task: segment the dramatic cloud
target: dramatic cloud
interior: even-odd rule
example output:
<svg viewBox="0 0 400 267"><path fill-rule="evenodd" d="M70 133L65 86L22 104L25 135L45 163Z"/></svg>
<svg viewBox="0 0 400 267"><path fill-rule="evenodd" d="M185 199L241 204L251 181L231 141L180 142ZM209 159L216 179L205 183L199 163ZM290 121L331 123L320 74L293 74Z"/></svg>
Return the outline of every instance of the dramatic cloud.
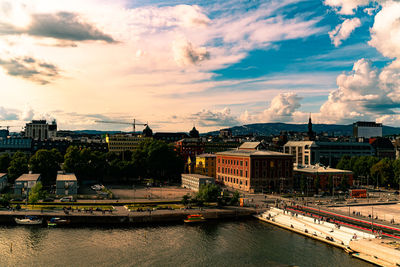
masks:
<svg viewBox="0 0 400 267"><path fill-rule="evenodd" d="M78 14L69 12L59 12L55 14L36 14L32 15L30 24L24 28L19 27L6 23L0 21L0 34L6 35L19 34L27 34L32 36L53 38L63 40L76 41L99 40L111 43L116 41L110 36L105 34L92 25L80 18Z"/></svg>
<svg viewBox="0 0 400 267"><path fill-rule="evenodd" d="M191 121L195 122L200 126L206 127L211 126L234 126L239 124L239 123L236 117L231 115L231 110L228 108L224 108L223 110L217 111L205 110L205 109L199 112L193 114L188 117L188 120Z"/></svg>
<svg viewBox="0 0 400 267"><path fill-rule="evenodd" d="M372 67L371 62L362 58L354 64L353 71L348 74L342 74L338 76L337 81L338 88L330 93L328 100L322 105L320 110L321 114L321 118L325 118L325 121L330 122L340 121L343 122L349 122L355 119L372 118L378 118L385 114L395 114L395 109L400 107L400 81L396 78L400 77L400 69L395 70L387 67L381 70Z"/></svg>
<svg viewBox="0 0 400 267"><path fill-rule="evenodd" d="M18 111L12 109L8 109L1 106L0 107L0 120L18 120Z"/></svg>
<svg viewBox="0 0 400 267"><path fill-rule="evenodd" d="M365 6L374 1L368 0L324 0L324 4L332 7L335 8L338 13L344 15L353 15L355 10L360 6Z"/></svg>
<svg viewBox="0 0 400 267"><path fill-rule="evenodd" d="M354 18L352 19L346 19L342 24L338 25L335 29L330 32L329 33L330 39L331 37L332 42L336 47L340 45L342 41L347 39L350 35L357 27L361 26L361 22L359 18Z"/></svg>
<svg viewBox="0 0 400 267"><path fill-rule="evenodd" d="M263 111L261 118L267 121L281 121L283 122L292 121L294 112L301 107L300 101L303 97L299 97L296 93L280 93L272 99L269 108Z"/></svg>
<svg viewBox="0 0 400 267"><path fill-rule="evenodd" d="M14 76L21 77L41 84L45 84L49 83L52 79L56 78L59 74L58 68L55 65L41 61L39 61L31 57L14 57L16 58L4 59L0 59L0 66L6 70L9 75Z"/></svg>
<svg viewBox="0 0 400 267"><path fill-rule="evenodd" d="M383 55L390 58L400 58L400 2L394 2L390 1L383 4L382 9L375 17L375 21L373 26L371 30L371 40L369 44L377 49Z"/></svg>

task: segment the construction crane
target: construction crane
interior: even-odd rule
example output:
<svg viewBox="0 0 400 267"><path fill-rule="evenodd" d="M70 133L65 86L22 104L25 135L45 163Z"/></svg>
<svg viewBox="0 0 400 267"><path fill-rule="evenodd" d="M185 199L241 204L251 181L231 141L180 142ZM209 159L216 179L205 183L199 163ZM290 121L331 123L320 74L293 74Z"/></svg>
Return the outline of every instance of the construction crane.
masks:
<svg viewBox="0 0 400 267"><path fill-rule="evenodd" d="M95 122L99 123L103 123L118 124L123 124L132 125L133 127L133 133L137 132L136 131L136 125L141 125L146 126L149 124L136 123L136 121L137 120L133 119L133 123L117 121L104 121L96 120Z"/></svg>

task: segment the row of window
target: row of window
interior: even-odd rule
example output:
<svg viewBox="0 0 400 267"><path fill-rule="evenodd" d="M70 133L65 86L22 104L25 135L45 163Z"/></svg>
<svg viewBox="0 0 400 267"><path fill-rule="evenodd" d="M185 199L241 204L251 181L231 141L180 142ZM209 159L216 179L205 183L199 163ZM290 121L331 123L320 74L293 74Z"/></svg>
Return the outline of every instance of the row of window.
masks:
<svg viewBox="0 0 400 267"><path fill-rule="evenodd" d="M218 167L218 172L221 172L227 174L231 174L239 176L243 176L243 170L234 169L230 168L222 168ZM245 177L248 177L248 172L246 169L245 173Z"/></svg>
<svg viewBox="0 0 400 267"><path fill-rule="evenodd" d="M243 160L236 160L226 159L222 158L222 164L226 164L224 163L229 164L239 166L240 163L240 166L243 166ZM245 166L248 166L248 162L246 160L245 162ZM218 163L220 163L220 158L218 158Z"/></svg>
<svg viewBox="0 0 400 267"><path fill-rule="evenodd" d="M225 182L233 183L236 184L240 185L244 184L246 186L248 185L248 181L247 180L243 182L243 181L237 178L231 177L222 176L218 176L218 180Z"/></svg>

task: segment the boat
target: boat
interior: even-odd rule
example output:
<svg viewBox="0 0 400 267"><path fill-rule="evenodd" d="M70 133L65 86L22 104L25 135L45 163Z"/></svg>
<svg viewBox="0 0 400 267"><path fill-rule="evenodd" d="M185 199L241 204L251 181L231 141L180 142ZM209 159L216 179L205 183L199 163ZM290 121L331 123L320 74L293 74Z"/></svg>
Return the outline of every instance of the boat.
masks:
<svg viewBox="0 0 400 267"><path fill-rule="evenodd" d="M204 222L206 219L200 214L194 214L192 215L188 215L187 219L184 220L185 223L191 223Z"/></svg>
<svg viewBox="0 0 400 267"><path fill-rule="evenodd" d="M60 225L65 225L70 223L70 221L71 220L62 218L56 217L55 217L51 218L51 219L47 221L47 225L51 227L54 227Z"/></svg>
<svg viewBox="0 0 400 267"><path fill-rule="evenodd" d="M24 225L38 225L42 224L43 220L42 218L39 218L35 216L27 216L23 218L14 218L14 219L17 224Z"/></svg>

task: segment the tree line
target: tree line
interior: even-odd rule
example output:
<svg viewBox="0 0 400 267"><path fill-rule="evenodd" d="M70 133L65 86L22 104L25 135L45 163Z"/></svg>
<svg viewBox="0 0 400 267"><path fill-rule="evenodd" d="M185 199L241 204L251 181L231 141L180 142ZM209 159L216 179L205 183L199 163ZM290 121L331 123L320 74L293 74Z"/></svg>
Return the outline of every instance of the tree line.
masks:
<svg viewBox="0 0 400 267"><path fill-rule="evenodd" d="M43 185L50 185L55 183L57 171L62 170L68 173L75 173L79 181L86 180L95 180L101 182L105 181L119 183L136 180L144 178L150 178L159 181L177 181L179 178L184 166L184 162L174 149L165 142L157 140L145 140L139 144L138 149L133 152L127 151L120 155L112 152L103 153L98 151L93 151L89 148L80 148L76 146L70 146L67 150L64 156L56 149L47 150L43 149L39 150L29 158L24 152L16 152L11 157L8 153L0 155L0 172L4 173L8 173L9 182L14 183L19 176L30 171L33 173L40 173Z"/></svg>
<svg viewBox="0 0 400 267"><path fill-rule="evenodd" d="M353 172L355 178L362 179L363 183L380 187L385 186L383 187L399 188L400 178L400 159L392 160L388 158L379 159L379 158L372 156L357 156L351 157L345 154L341 159L335 168L349 170Z"/></svg>

